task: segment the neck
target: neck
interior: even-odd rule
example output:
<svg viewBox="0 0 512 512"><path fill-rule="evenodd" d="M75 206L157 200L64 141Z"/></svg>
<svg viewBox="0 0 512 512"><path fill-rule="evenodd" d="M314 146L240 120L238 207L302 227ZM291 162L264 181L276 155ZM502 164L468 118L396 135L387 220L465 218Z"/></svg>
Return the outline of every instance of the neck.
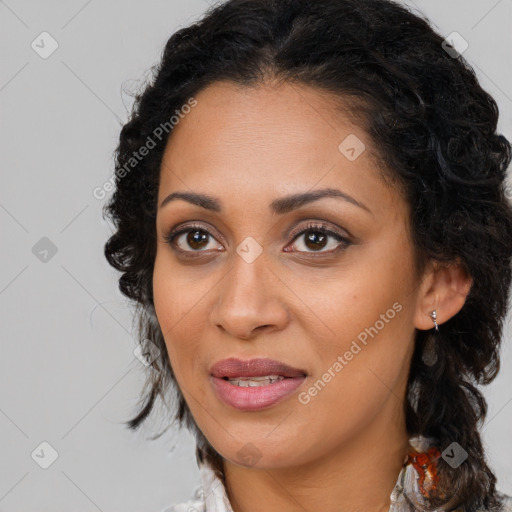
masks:
<svg viewBox="0 0 512 512"><path fill-rule="evenodd" d="M359 433L356 439L352 439L323 457L301 466L261 469L238 466L224 459L224 471L226 478L226 490L234 512L254 512L265 510L289 512L321 510L325 512L388 512L390 505L390 495L395 485L406 454L409 449L407 432L402 418L399 425L387 418L386 427L380 422L373 423L368 429Z"/></svg>

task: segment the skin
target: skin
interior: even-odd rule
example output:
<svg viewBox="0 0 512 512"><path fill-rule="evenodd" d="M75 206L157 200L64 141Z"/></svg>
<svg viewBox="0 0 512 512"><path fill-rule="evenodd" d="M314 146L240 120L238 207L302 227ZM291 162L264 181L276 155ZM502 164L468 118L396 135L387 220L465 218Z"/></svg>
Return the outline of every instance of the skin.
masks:
<svg viewBox="0 0 512 512"><path fill-rule="evenodd" d="M318 510L328 511L388 511L389 498L408 447L403 406L415 330L434 328L429 313L436 308L439 326L462 308L472 280L456 265L440 267L431 261L421 276L415 275L412 244L407 227L410 209L399 192L382 179L377 169L378 157L367 134L333 107L333 97L307 86L265 84L250 89L219 81L196 95L198 104L173 130L162 161L159 204L172 192L204 193L220 199L222 212L213 212L178 198L159 208L156 219L158 241L153 283L155 308L177 382L200 429L223 458L229 497L235 512ZM306 371L308 376L299 389L282 402L262 410L246 412L235 410L218 399L210 383L209 370L214 363L227 357L269 357ZM348 350L358 334L373 325L397 302L402 308L368 342L306 405L298 400L299 393L306 391ZM370 211L338 198L323 198L284 214L273 213L268 205L279 197L325 188L339 189L367 207ZM186 260L163 237L173 229L192 221L211 233L202 246L191 246L183 234L174 242L193 256ZM327 228L338 231L352 242L340 252L332 252L344 245L331 236L322 244L307 244L308 231L292 238L287 233L293 227L307 230L308 221L327 223ZM350 134L355 134L367 147L355 161L348 160L337 147ZM264 251L250 264L235 249L250 235ZM236 455L250 443L257 449L257 457L249 464Z"/></svg>

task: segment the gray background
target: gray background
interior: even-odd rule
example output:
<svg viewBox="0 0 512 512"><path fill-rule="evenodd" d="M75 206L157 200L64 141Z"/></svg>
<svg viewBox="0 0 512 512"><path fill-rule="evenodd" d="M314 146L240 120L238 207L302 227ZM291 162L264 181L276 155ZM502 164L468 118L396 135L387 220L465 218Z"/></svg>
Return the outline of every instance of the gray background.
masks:
<svg viewBox="0 0 512 512"><path fill-rule="evenodd" d="M0 511L96 511L157 512L171 503L187 500L198 479L192 436L171 431L155 442L145 440L161 426L157 421L133 434L120 423L130 417L143 381L143 366L134 356L135 341L131 333L131 312L117 288L117 275L103 259L103 245L112 230L100 217L104 201L93 198L92 189L102 185L113 173L112 154L133 99L121 89L133 90L148 74L172 32L198 18L209 6L206 0L129 2L84 0L39 2L10 0L0 2L0 66L1 152L0 224L1 228L0 305L1 352L0 365ZM424 12L445 36L456 30L470 43L465 54L484 86L497 100L502 114L499 129L512 141L512 0L417 0L409 3ZM489 403L489 415L482 435L501 490L512 495L512 357L509 315L500 377L484 391ZM30 47L43 30L49 32L60 46L45 60ZM30 455L46 440L59 454L49 469L42 469ZM44 262L34 255L33 247L46 236L58 250Z"/></svg>

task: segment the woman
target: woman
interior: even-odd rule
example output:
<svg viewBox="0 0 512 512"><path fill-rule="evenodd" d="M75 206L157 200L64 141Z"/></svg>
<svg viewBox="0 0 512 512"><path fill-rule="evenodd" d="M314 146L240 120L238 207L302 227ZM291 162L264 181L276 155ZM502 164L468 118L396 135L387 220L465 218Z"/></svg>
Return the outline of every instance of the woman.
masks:
<svg viewBox="0 0 512 512"><path fill-rule="evenodd" d="M147 391L140 413L128 423L135 430L149 415L158 398L177 397L176 419L194 432L203 485L189 502L171 507L169 511L309 511L512 510L511 499L496 491L496 478L486 461L478 428L486 413L486 402L476 386L491 382L498 372L500 342L511 280L512 210L504 194L504 175L511 158L510 142L496 131L498 111L495 101L481 88L468 64L427 22L389 0L229 0L169 39L154 79L137 98L131 118L122 130L116 154L116 190L106 210L117 229L104 248L109 263L121 272L119 289L138 305L140 338L148 367Z"/></svg>

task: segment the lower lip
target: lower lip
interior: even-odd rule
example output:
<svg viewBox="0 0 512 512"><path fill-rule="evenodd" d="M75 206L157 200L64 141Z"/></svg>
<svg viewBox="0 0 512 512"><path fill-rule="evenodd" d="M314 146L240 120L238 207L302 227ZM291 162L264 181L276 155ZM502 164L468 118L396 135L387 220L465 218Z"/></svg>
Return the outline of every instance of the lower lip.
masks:
<svg viewBox="0 0 512 512"><path fill-rule="evenodd" d="M306 377L287 378L267 385L250 387L242 387L235 385L224 379L210 376L215 391L218 397L227 404L238 410L245 411L254 411L271 406L279 402L292 393L305 381Z"/></svg>

